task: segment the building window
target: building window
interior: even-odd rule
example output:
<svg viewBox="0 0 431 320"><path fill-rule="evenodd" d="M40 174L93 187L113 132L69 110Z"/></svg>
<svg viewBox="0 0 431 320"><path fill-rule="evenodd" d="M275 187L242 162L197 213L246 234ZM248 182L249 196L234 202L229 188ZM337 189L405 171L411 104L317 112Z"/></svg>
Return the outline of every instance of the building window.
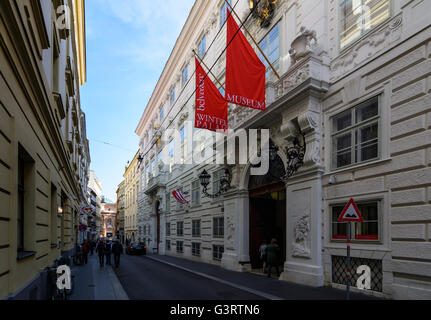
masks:
<svg viewBox="0 0 431 320"><path fill-rule="evenodd" d="M224 250L224 246L220 245L213 245L213 260L219 261L223 258L222 257Z"/></svg>
<svg viewBox="0 0 431 320"><path fill-rule="evenodd" d="M170 223L166 223L166 236L171 236L171 232Z"/></svg>
<svg viewBox="0 0 431 320"><path fill-rule="evenodd" d="M172 169L174 164L174 140L172 139L169 143L169 172L172 173Z"/></svg>
<svg viewBox="0 0 431 320"><path fill-rule="evenodd" d="M186 65L183 70L182 73L182 82L181 80L182 87L184 87L188 79L188 65Z"/></svg>
<svg viewBox="0 0 431 320"><path fill-rule="evenodd" d="M151 164L151 171L152 177L155 177L156 175L156 164L155 159L152 159Z"/></svg>
<svg viewBox="0 0 431 320"><path fill-rule="evenodd" d="M17 227L17 250L19 255L31 249L26 247L26 237L31 233L29 229L31 223L26 220L32 220L31 213L31 204L27 201L33 197L29 194L34 191L34 161L21 145L19 145L18 149L18 204Z"/></svg>
<svg viewBox="0 0 431 320"><path fill-rule="evenodd" d="M223 238L224 236L224 217L219 217L217 218L213 218L213 236L216 238Z"/></svg>
<svg viewBox="0 0 431 320"><path fill-rule="evenodd" d="M260 43L260 47L277 72L278 72L280 67L279 60L280 56L279 45L279 24L277 23L274 27L265 37ZM259 50L259 56L262 62L265 66L267 71L266 72L266 80L274 79L275 75L271 67L266 60Z"/></svg>
<svg viewBox="0 0 431 320"><path fill-rule="evenodd" d="M169 251L171 250L171 241L170 240L166 240L166 250Z"/></svg>
<svg viewBox="0 0 431 320"><path fill-rule="evenodd" d="M195 206L200 205L200 182L201 181L197 180L193 182L192 183L192 205Z"/></svg>
<svg viewBox="0 0 431 320"><path fill-rule="evenodd" d="M375 202L357 203L358 208L363 218L364 222L339 222L338 219L345 205L335 205L331 207L332 219L332 240L347 239L347 223L351 223L351 240L379 240L379 202Z"/></svg>
<svg viewBox="0 0 431 320"><path fill-rule="evenodd" d="M364 34L380 24L390 17L390 0L340 0L340 48L342 49L356 40Z"/></svg>
<svg viewBox="0 0 431 320"><path fill-rule="evenodd" d="M221 169L216 171L213 173L213 193L215 194L219 192L220 190L220 181L223 176L225 173L225 169Z"/></svg>
<svg viewBox="0 0 431 320"><path fill-rule="evenodd" d="M58 223L58 210L59 212L57 201L58 201L57 188L52 183L51 188L51 241L50 245L56 245L58 241L57 235Z"/></svg>
<svg viewBox="0 0 431 320"><path fill-rule="evenodd" d="M198 54L201 59L203 58L206 52L206 36L204 35L201 40L198 46Z"/></svg>
<svg viewBox="0 0 431 320"><path fill-rule="evenodd" d="M170 99L170 105L172 106L174 104L175 100L175 88L174 86L171 90Z"/></svg>
<svg viewBox="0 0 431 320"><path fill-rule="evenodd" d="M223 4L220 10L220 27L221 29L224 25L227 19L227 9L231 10L230 9L230 7L225 3L227 2L223 1ZM229 0L228 1L230 5L233 3L231 2L233 1Z"/></svg>
<svg viewBox="0 0 431 320"><path fill-rule="evenodd" d="M162 106L160 111L160 115L159 118L161 124L164 117L164 114L165 108L166 107Z"/></svg>
<svg viewBox="0 0 431 320"><path fill-rule="evenodd" d="M379 98L375 97L355 107L345 111L337 115L331 119L332 127L332 168L335 169L370 160L379 158L379 125L380 117Z"/></svg>
<svg viewBox="0 0 431 320"><path fill-rule="evenodd" d="M178 201L176 201L176 209L177 211L181 211L184 210L184 205ZM183 189L182 187L178 189L183 195L184 193L183 194Z"/></svg>
<svg viewBox="0 0 431 320"><path fill-rule="evenodd" d="M148 187L150 175L150 167L146 167L145 172L146 172L145 176L146 176L145 178L147 188Z"/></svg>
<svg viewBox="0 0 431 320"><path fill-rule="evenodd" d="M176 252L179 253L183 253L183 241L176 241Z"/></svg>
<svg viewBox="0 0 431 320"><path fill-rule="evenodd" d="M177 236L181 236L185 235L183 233L183 224L184 226L183 222L177 222Z"/></svg>
<svg viewBox="0 0 431 320"><path fill-rule="evenodd" d="M195 237L200 237L201 235L201 220L193 220L192 223L192 236Z"/></svg>
<svg viewBox="0 0 431 320"><path fill-rule="evenodd" d="M180 142L181 157L181 161L184 165L188 151L187 148L187 127L188 126L184 125L183 126L180 130L181 144Z"/></svg>
<svg viewBox="0 0 431 320"><path fill-rule="evenodd" d="M170 197L170 193L168 193L170 192L166 193L166 212L169 213L170 211L170 204L171 200Z"/></svg>
<svg viewBox="0 0 431 320"><path fill-rule="evenodd" d="M192 255L195 256L200 256L200 243L192 243Z"/></svg>

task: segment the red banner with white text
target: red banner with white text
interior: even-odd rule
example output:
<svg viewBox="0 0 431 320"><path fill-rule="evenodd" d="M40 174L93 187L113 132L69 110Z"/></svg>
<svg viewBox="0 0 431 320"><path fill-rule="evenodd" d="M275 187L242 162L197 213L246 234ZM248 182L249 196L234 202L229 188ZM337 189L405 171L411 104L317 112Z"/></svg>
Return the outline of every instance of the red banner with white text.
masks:
<svg viewBox="0 0 431 320"><path fill-rule="evenodd" d="M227 42L228 46L226 60L226 100L231 103L260 110L266 110L265 93L266 68L254 51L244 35L237 25L232 15L228 10L227 27Z"/></svg>
<svg viewBox="0 0 431 320"><path fill-rule="evenodd" d="M224 131L228 129L227 108L227 103L224 98L203 69L196 57L195 59L196 67L196 84L197 88L196 93L195 122L195 128L206 129L215 132L219 130Z"/></svg>

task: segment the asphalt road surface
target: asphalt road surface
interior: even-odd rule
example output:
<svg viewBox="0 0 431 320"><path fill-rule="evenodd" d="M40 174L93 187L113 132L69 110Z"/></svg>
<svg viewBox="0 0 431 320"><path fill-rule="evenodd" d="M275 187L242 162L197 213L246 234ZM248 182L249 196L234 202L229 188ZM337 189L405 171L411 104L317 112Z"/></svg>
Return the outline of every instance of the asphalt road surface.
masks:
<svg viewBox="0 0 431 320"><path fill-rule="evenodd" d="M132 300L234 300L261 300L264 298L250 293L188 272L156 261L150 259L144 256L134 256L122 255L119 269L114 268L115 272L128 296Z"/></svg>

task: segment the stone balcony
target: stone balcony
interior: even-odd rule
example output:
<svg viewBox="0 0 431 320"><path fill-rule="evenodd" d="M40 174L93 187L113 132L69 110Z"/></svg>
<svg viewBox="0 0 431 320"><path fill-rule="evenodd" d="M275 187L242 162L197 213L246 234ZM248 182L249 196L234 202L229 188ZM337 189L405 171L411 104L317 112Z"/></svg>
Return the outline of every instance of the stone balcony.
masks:
<svg viewBox="0 0 431 320"><path fill-rule="evenodd" d="M155 176L151 176L147 185L145 189L144 188L144 193L148 196L156 192L160 188L164 188L166 185L168 181L168 174L163 172Z"/></svg>

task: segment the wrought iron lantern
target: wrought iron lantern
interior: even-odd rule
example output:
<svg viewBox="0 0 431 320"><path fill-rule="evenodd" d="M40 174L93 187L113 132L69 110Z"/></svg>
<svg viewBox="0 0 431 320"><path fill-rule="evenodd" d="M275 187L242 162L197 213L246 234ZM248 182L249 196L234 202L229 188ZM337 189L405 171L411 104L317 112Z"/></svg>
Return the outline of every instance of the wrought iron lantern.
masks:
<svg viewBox="0 0 431 320"><path fill-rule="evenodd" d="M228 191L230 189L231 179L231 175L229 170L225 169L224 173L220 180L220 187L217 193L211 195L208 191L208 186L210 182L211 177L205 169L199 176L199 179L201 184L203 188L203 194L208 197L211 198L217 198Z"/></svg>

